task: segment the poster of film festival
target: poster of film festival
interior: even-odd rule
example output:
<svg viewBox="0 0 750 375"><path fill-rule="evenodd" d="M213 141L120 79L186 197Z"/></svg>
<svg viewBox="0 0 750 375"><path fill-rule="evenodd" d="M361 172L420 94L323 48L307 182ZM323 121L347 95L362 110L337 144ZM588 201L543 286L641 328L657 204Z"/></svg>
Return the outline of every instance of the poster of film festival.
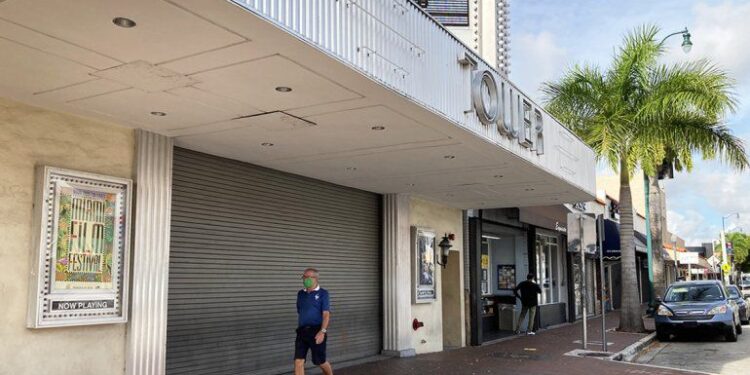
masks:
<svg viewBox="0 0 750 375"><path fill-rule="evenodd" d="M37 169L37 186L34 208L35 238L33 251L34 261L32 265L27 326L34 328L113 323L124 323L127 317L129 247L132 180L43 166Z"/></svg>

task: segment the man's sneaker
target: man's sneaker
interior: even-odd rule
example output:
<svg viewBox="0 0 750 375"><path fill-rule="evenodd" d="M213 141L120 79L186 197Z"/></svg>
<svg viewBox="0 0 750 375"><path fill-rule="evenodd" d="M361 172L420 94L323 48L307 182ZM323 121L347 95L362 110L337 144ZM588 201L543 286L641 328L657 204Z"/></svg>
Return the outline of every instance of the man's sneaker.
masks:
<svg viewBox="0 0 750 375"><path fill-rule="evenodd" d="M532 331L528 331L527 334L527 335L532 336L536 335L534 334L536 333Z"/></svg>
<svg viewBox="0 0 750 375"><path fill-rule="evenodd" d="M518 330L514 331L515 334L518 335L520 334L520 330Z"/></svg>

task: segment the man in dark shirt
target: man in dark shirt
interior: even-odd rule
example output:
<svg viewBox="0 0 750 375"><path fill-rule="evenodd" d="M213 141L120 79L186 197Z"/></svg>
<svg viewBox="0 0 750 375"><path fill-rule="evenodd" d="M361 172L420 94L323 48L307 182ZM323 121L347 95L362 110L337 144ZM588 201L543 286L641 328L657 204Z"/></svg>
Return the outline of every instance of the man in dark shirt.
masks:
<svg viewBox="0 0 750 375"><path fill-rule="evenodd" d="M312 362L321 368L324 375L333 375L332 368L326 357L327 330L330 318L330 301L328 291L320 287L318 283L319 272L313 268L307 268L302 275L304 288L298 292L296 305L298 316L298 325L295 343L295 375L304 375L304 364L309 350L312 354Z"/></svg>
<svg viewBox="0 0 750 375"><path fill-rule="evenodd" d="M535 276L531 273L527 275L527 280L520 283L514 288L514 295L521 300L522 308L520 316L516 325L515 332L516 334L520 333L520 327L527 313L529 317L527 329L527 335L534 335L534 325L536 312L536 308L538 304L538 300L537 295L542 293L538 284L533 281Z"/></svg>

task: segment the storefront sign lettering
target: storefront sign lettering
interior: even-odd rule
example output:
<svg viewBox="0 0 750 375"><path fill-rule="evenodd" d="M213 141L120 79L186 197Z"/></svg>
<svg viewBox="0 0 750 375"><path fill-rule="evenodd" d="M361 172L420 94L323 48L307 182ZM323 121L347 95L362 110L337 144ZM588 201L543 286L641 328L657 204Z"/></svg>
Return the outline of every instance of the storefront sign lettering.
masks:
<svg viewBox="0 0 750 375"><path fill-rule="evenodd" d="M52 311L86 310L93 309L97 309L114 308L114 300L85 300L83 301L52 301Z"/></svg>
<svg viewBox="0 0 750 375"><path fill-rule="evenodd" d="M537 155L542 155L544 151L543 133L544 131L542 111L502 78L496 79L494 73L488 70L474 70L472 79L471 96L473 108L481 123L487 126L494 126L497 132L511 139L517 139L522 146L536 152Z"/></svg>
<svg viewBox="0 0 750 375"><path fill-rule="evenodd" d="M567 233L567 229L566 226L562 225L558 222L555 222L555 230L556 230L560 232Z"/></svg>

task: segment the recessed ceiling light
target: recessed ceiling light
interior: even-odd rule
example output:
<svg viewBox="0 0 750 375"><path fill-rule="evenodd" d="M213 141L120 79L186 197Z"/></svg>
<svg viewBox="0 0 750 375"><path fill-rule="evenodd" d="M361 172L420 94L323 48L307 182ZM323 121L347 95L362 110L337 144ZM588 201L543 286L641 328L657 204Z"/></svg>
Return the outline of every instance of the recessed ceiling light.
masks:
<svg viewBox="0 0 750 375"><path fill-rule="evenodd" d="M157 111L153 111L149 113L154 116L158 116L161 117L166 116L166 114L165 112Z"/></svg>
<svg viewBox="0 0 750 375"><path fill-rule="evenodd" d="M455 156L453 155L445 155L444 158L447 159L455 159Z"/></svg>
<svg viewBox="0 0 750 375"><path fill-rule="evenodd" d="M261 143L261 146L267 147L271 147L275 145L274 144L269 142L265 142Z"/></svg>
<svg viewBox="0 0 750 375"><path fill-rule="evenodd" d="M383 126L372 126L371 129L376 131L380 131L385 130L385 127Z"/></svg>
<svg viewBox="0 0 750 375"><path fill-rule="evenodd" d="M346 167L346 170L349 171L355 171L358 169L355 167Z"/></svg>
<svg viewBox="0 0 750 375"><path fill-rule="evenodd" d="M287 93L292 91L292 88L284 86L279 86L275 88L276 91L284 93Z"/></svg>
<svg viewBox="0 0 750 375"><path fill-rule="evenodd" d="M127 28L131 28L135 26L136 26L136 22L128 18L122 17L117 17L112 20L114 24L120 27Z"/></svg>

